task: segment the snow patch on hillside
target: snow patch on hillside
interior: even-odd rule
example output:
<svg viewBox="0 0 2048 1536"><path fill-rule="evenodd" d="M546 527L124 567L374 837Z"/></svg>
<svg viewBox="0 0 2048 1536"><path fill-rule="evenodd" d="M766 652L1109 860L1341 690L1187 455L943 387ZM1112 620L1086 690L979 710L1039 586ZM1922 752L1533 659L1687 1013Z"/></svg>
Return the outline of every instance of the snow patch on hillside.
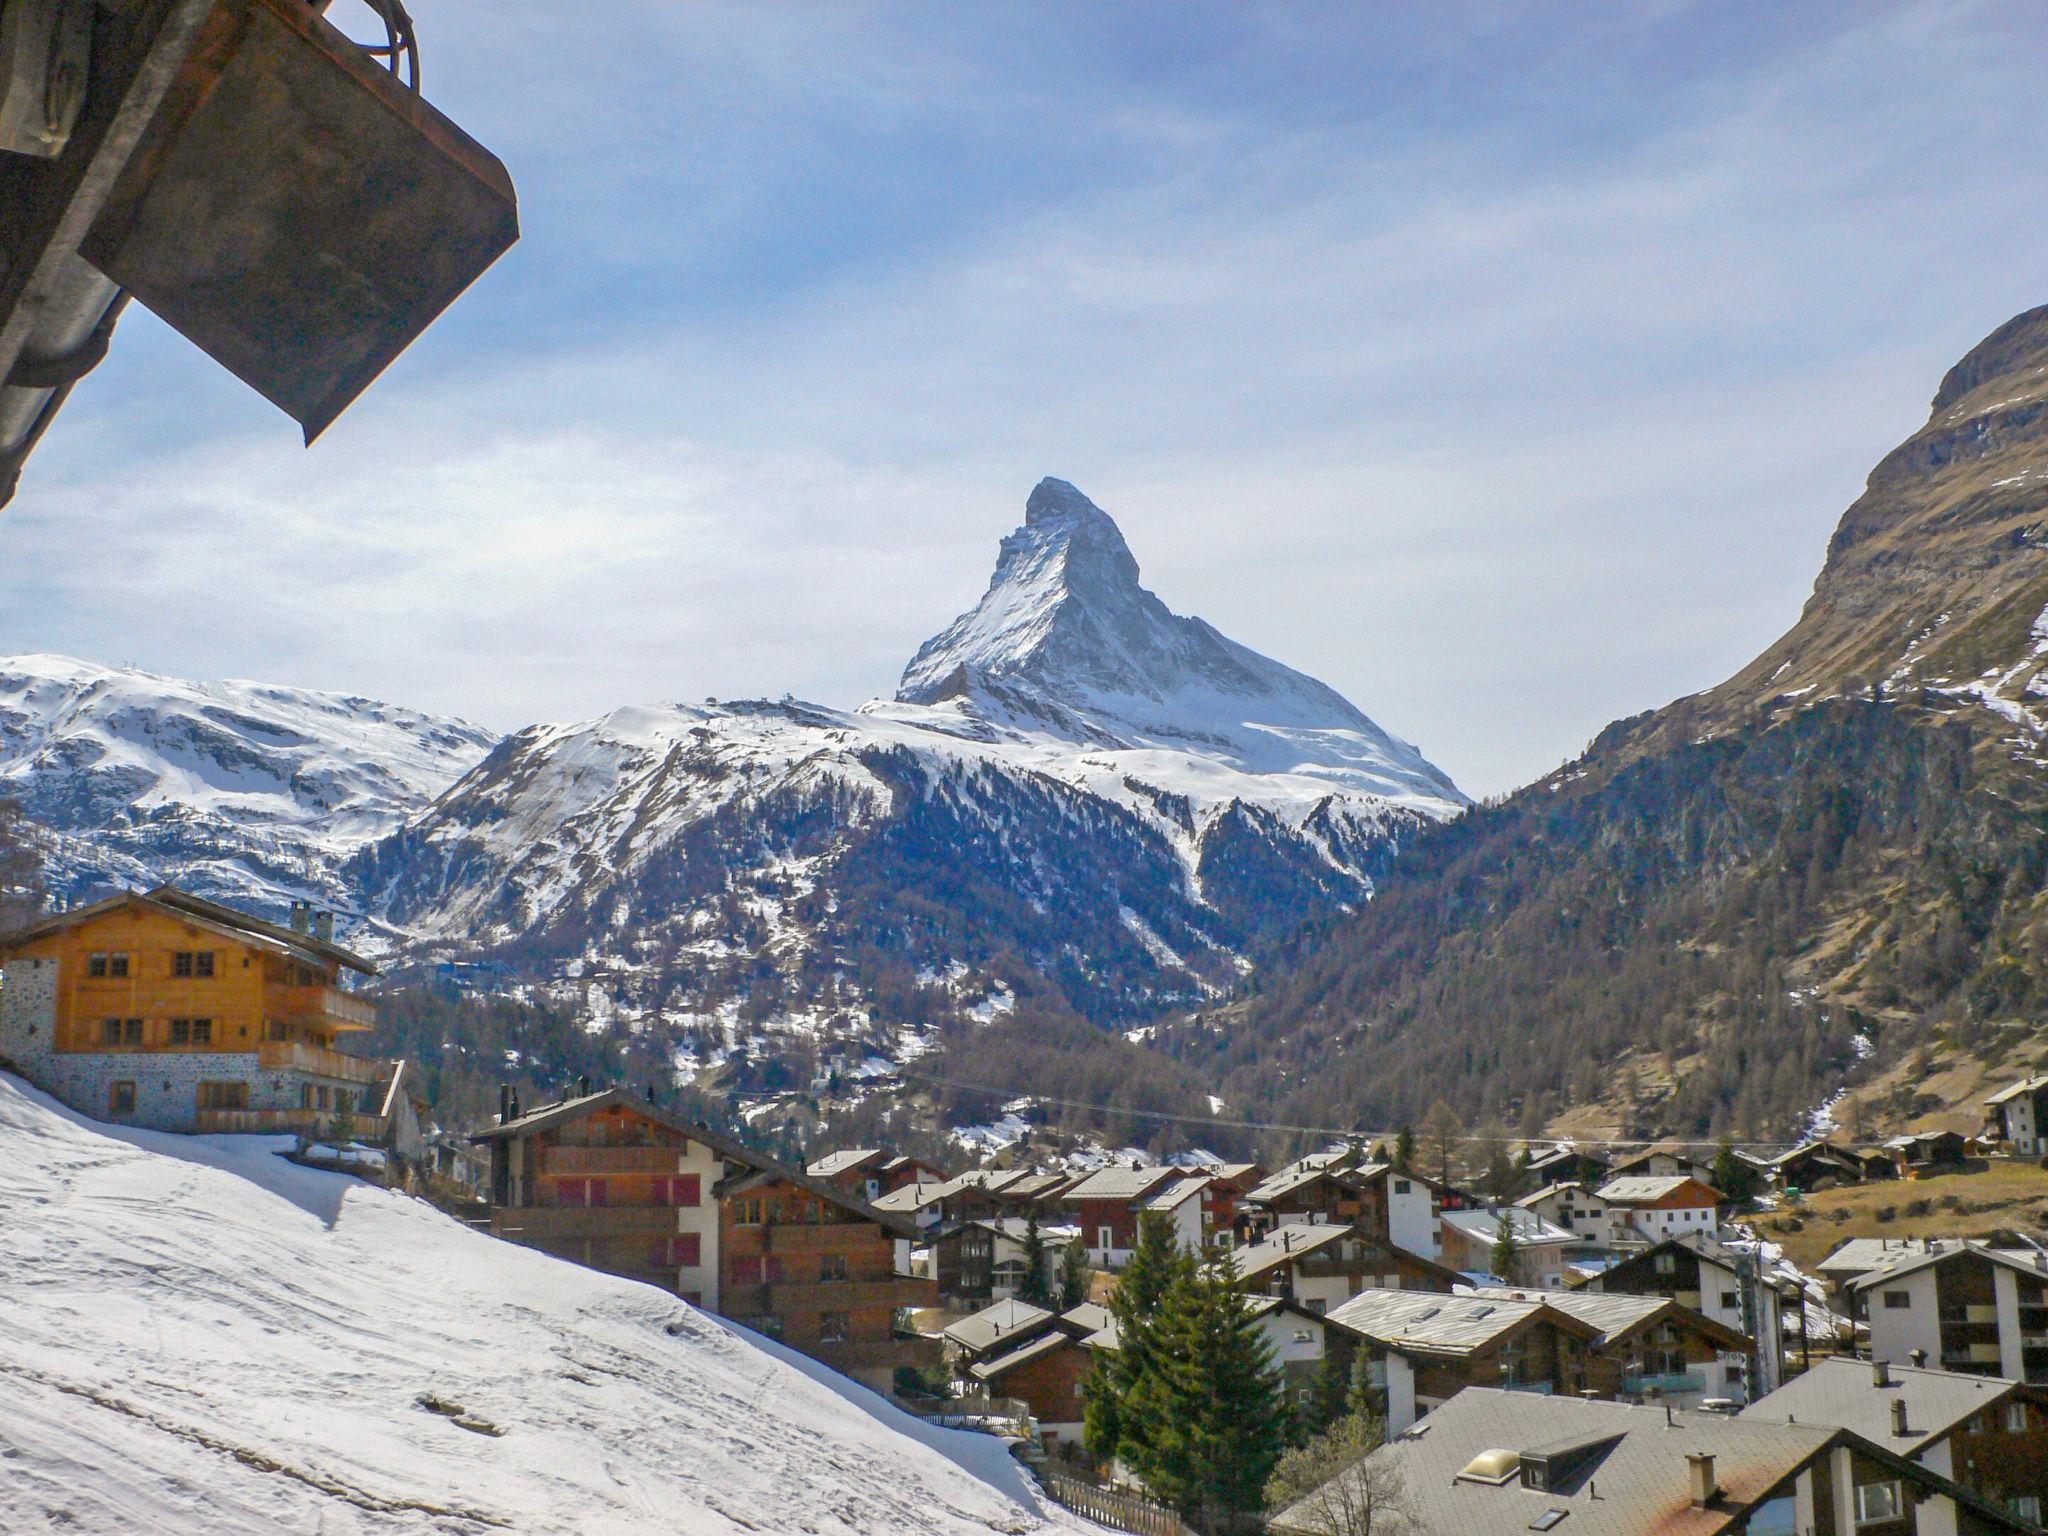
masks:
<svg viewBox="0 0 2048 1536"><path fill-rule="evenodd" d="M170 1136L98 1126L0 1073L0 1403L0 1529L167 1536L531 1532L613 1536L751 1532L974 1534L1095 1529L1047 1503L994 1438L926 1427L859 1386L659 1291L555 1260L473 1232L421 1202L282 1160L283 1138Z"/></svg>

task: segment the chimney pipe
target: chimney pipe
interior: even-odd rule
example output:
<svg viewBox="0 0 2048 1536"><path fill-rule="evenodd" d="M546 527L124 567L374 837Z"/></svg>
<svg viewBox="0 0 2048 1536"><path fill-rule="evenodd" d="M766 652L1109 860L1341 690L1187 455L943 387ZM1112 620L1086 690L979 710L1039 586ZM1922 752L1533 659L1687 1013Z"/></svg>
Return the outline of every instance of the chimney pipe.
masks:
<svg viewBox="0 0 2048 1536"><path fill-rule="evenodd" d="M578 1091L580 1096L588 1096L591 1091L591 1080L587 1074L581 1074L578 1079Z"/></svg>
<svg viewBox="0 0 2048 1536"><path fill-rule="evenodd" d="M1906 1400L1902 1397L1892 1400L1891 1411L1892 1433L1897 1436L1907 1436L1912 1433L1908 1425L1908 1409Z"/></svg>
<svg viewBox="0 0 2048 1536"><path fill-rule="evenodd" d="M1710 1506L1718 1491L1715 1478L1715 1458L1711 1453L1687 1453L1689 1476L1689 1489L1691 1501L1695 1506L1703 1508Z"/></svg>
<svg viewBox="0 0 2048 1536"><path fill-rule="evenodd" d="M501 1084L500 1090L499 1113L499 1123L503 1124L512 1118L512 1087L508 1084Z"/></svg>
<svg viewBox="0 0 2048 1536"><path fill-rule="evenodd" d="M328 909L312 913L313 937L324 943L332 943L334 934L334 913Z"/></svg>
<svg viewBox="0 0 2048 1536"><path fill-rule="evenodd" d="M293 932L301 935L310 933L312 921L312 903L304 899L297 899L292 902L290 910L290 927Z"/></svg>
<svg viewBox="0 0 2048 1536"><path fill-rule="evenodd" d="M1894 1384L1890 1376L1887 1359L1875 1359L1872 1366L1873 1384L1876 1388L1888 1388Z"/></svg>
<svg viewBox="0 0 2048 1536"><path fill-rule="evenodd" d="M1924 1369L1928 1358L1928 1352L1923 1348L1916 1348L1909 1352L1909 1359L1914 1369Z"/></svg>
<svg viewBox="0 0 2048 1536"><path fill-rule="evenodd" d="M651 1081L645 1085L645 1096L646 1100L650 1105L656 1103L656 1095L655 1086Z"/></svg>

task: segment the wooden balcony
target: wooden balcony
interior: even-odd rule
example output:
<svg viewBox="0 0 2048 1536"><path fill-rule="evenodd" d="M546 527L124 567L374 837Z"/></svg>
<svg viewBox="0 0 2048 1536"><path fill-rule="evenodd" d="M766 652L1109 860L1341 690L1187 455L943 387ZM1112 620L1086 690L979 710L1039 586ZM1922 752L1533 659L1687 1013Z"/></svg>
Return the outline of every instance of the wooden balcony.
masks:
<svg viewBox="0 0 2048 1536"><path fill-rule="evenodd" d="M673 1174L679 1172L683 1149L676 1147L642 1146L574 1146L550 1145L542 1148L540 1172L547 1175L588 1175Z"/></svg>
<svg viewBox="0 0 2048 1536"><path fill-rule="evenodd" d="M374 1001L332 986L273 986L266 988L265 1009L267 1015L300 1026L329 1031L369 1030L375 1027L377 1013Z"/></svg>
<svg viewBox="0 0 2048 1536"><path fill-rule="evenodd" d="M756 1251L783 1254L860 1249L867 1246L886 1249L889 1241L885 1233L871 1222L850 1221L815 1225L778 1224L753 1228L739 1227L734 1230L733 1252ZM760 1233L759 1246L747 1243L744 1233Z"/></svg>
<svg viewBox="0 0 2048 1536"><path fill-rule="evenodd" d="M681 1231L677 1206L624 1206L582 1207L546 1207L502 1208L493 1213L493 1232L516 1240L543 1241L566 1238L608 1238L671 1233Z"/></svg>
<svg viewBox="0 0 2048 1536"><path fill-rule="evenodd" d="M205 1109L197 1111L197 1130L203 1134L269 1134L306 1132L312 1134L328 1133L340 1116L339 1111L299 1108L243 1110ZM351 1113L347 1117L356 1140L373 1143L382 1141L388 1129L388 1120L385 1116Z"/></svg>
<svg viewBox="0 0 2048 1536"><path fill-rule="evenodd" d="M298 1042L264 1042L258 1046L259 1064L262 1069L287 1070L367 1085L381 1082L391 1074L389 1062L355 1056Z"/></svg>
<svg viewBox="0 0 2048 1536"><path fill-rule="evenodd" d="M782 1281L750 1284L728 1283L724 1288L728 1307L738 1311L776 1315L887 1307L894 1309L935 1305L936 1288L933 1282L916 1277L894 1276L887 1279L836 1281Z"/></svg>

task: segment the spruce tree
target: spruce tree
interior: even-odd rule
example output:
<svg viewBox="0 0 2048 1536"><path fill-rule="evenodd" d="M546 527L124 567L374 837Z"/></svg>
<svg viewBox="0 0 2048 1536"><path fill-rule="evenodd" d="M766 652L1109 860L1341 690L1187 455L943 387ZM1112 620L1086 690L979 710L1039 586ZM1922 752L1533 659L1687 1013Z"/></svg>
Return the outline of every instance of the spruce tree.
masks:
<svg viewBox="0 0 2048 1536"><path fill-rule="evenodd" d="M1089 1300L1091 1273L1085 1240L1077 1234L1066 1246L1063 1253L1061 1272L1061 1310L1070 1310Z"/></svg>
<svg viewBox="0 0 2048 1536"><path fill-rule="evenodd" d="M1259 1323L1247 1306L1244 1285L1234 1265L1222 1261L1198 1268L1183 1263L1154 1313L1141 1366L1124 1405L1124 1459L1154 1493L1201 1531L1215 1533L1262 1509L1265 1485L1285 1448L1286 1418L1281 1374Z"/></svg>
<svg viewBox="0 0 2048 1536"><path fill-rule="evenodd" d="M1416 1146L1415 1132L1410 1126L1404 1123L1399 1130L1395 1141L1392 1161L1394 1167L1404 1172L1412 1172Z"/></svg>
<svg viewBox="0 0 2048 1536"><path fill-rule="evenodd" d="M1192 1259L1179 1248L1170 1222L1161 1213L1147 1212L1140 1216L1136 1248L1108 1304L1117 1324L1119 1348L1104 1353L1088 1376L1084 1396L1084 1437L1089 1450L1100 1458L1120 1457L1135 1467L1134 1455L1141 1455L1149 1425L1127 1413L1128 1401L1148 1368L1151 1344L1161 1302L1176 1280L1192 1266Z"/></svg>
<svg viewBox="0 0 2048 1536"><path fill-rule="evenodd" d="M1511 1213L1505 1210L1495 1212L1497 1236L1490 1258L1490 1269L1503 1283L1510 1286L1519 1284L1520 1258L1511 1223Z"/></svg>
<svg viewBox="0 0 2048 1536"><path fill-rule="evenodd" d="M1016 1292L1017 1299L1036 1306L1051 1306L1054 1300L1047 1273L1045 1244L1040 1232L1035 1205L1027 1211L1026 1226L1022 1245L1025 1273Z"/></svg>
<svg viewBox="0 0 2048 1536"><path fill-rule="evenodd" d="M1739 1204L1747 1201L1754 1196L1758 1180L1755 1171L1736 1155L1731 1141L1724 1139L1719 1145L1710 1175L1714 1188L1729 1202Z"/></svg>

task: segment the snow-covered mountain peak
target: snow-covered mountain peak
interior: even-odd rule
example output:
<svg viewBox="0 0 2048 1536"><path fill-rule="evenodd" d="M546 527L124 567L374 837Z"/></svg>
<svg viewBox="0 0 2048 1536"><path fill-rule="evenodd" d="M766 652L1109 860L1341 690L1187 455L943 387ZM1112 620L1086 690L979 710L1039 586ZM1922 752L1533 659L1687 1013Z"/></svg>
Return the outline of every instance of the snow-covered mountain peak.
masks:
<svg viewBox="0 0 2048 1536"><path fill-rule="evenodd" d="M1432 804L1441 813L1465 803L1449 778L1323 683L1232 641L1199 618L1179 616L1140 583L1138 565L1114 520L1070 483L1050 477L1037 484L1027 502L1025 523L1003 539L994 575L978 604L921 647L903 674L894 705L868 705L868 713L899 713L906 706L946 706L969 721L1025 729L1093 747L1193 751L1257 774L1307 774L1337 788Z"/></svg>

